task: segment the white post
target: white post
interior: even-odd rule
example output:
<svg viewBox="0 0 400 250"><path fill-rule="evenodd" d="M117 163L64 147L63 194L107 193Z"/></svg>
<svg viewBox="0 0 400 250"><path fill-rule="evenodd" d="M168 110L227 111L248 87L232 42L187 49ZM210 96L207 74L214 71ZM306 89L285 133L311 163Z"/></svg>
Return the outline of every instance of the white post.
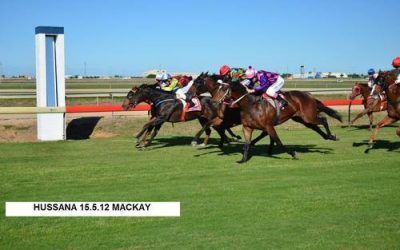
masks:
<svg viewBox="0 0 400 250"><path fill-rule="evenodd" d="M65 107L65 73L64 50L64 27L54 27L40 26L35 28L36 52L36 83L37 107ZM53 140L65 140L65 112L61 113L51 113L37 114L37 132L38 140L46 141Z"/></svg>

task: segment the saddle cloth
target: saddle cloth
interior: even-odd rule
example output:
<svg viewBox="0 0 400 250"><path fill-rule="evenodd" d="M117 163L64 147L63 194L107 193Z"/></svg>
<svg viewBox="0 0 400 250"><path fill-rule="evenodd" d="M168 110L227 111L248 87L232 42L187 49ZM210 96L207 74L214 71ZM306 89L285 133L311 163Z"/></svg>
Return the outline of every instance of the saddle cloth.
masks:
<svg viewBox="0 0 400 250"><path fill-rule="evenodd" d="M277 109L277 102L273 101L275 100L269 96L265 93L263 93L262 96L263 99L267 101L276 109Z"/></svg>
<svg viewBox="0 0 400 250"><path fill-rule="evenodd" d="M186 100L180 99L183 105L182 113L180 119L183 123L185 120L185 115L187 112L200 111L201 111L202 107L201 108L201 103L199 99L200 98L195 97L191 99L194 104L194 106L189 108L189 104L185 101Z"/></svg>

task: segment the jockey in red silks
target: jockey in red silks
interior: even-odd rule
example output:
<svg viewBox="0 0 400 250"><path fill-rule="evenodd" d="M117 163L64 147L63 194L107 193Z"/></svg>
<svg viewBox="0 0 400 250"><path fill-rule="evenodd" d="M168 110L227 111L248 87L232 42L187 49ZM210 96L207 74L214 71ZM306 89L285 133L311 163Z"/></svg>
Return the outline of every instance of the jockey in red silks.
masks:
<svg viewBox="0 0 400 250"><path fill-rule="evenodd" d="M283 95L280 91L282 88L284 84L284 79L277 73L270 72L262 70L256 73L256 79L259 83L259 85L253 89L248 88L248 92L251 93L257 93L264 92L269 96L279 101L279 108L284 108L288 103L285 99Z"/></svg>
<svg viewBox="0 0 400 250"><path fill-rule="evenodd" d="M223 80L223 82L236 81L241 81L245 80L245 69L243 68L231 68L227 65L224 65L220 67L219 73Z"/></svg>

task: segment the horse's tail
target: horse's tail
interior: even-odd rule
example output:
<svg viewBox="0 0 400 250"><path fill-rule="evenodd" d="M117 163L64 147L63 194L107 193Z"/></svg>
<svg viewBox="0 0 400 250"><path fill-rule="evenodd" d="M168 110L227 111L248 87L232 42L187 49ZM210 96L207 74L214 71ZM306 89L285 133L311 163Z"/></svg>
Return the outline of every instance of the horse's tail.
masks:
<svg viewBox="0 0 400 250"><path fill-rule="evenodd" d="M320 101L318 100L316 100L317 104L317 108L318 112L323 112L327 114L328 116L332 117L341 122L342 122L342 117L337 111L326 106Z"/></svg>

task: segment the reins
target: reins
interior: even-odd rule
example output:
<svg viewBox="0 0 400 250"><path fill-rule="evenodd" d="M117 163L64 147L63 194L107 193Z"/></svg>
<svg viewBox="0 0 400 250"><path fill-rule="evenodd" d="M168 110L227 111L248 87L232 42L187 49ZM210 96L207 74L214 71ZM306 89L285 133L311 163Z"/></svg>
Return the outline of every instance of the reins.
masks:
<svg viewBox="0 0 400 250"><path fill-rule="evenodd" d="M154 104L155 107L157 107L161 104L168 101L174 101L177 99L164 99L166 100L162 100Z"/></svg>
<svg viewBox="0 0 400 250"><path fill-rule="evenodd" d="M239 98L232 102L231 105L233 105L237 103L242 99L250 93L246 93Z"/></svg>

